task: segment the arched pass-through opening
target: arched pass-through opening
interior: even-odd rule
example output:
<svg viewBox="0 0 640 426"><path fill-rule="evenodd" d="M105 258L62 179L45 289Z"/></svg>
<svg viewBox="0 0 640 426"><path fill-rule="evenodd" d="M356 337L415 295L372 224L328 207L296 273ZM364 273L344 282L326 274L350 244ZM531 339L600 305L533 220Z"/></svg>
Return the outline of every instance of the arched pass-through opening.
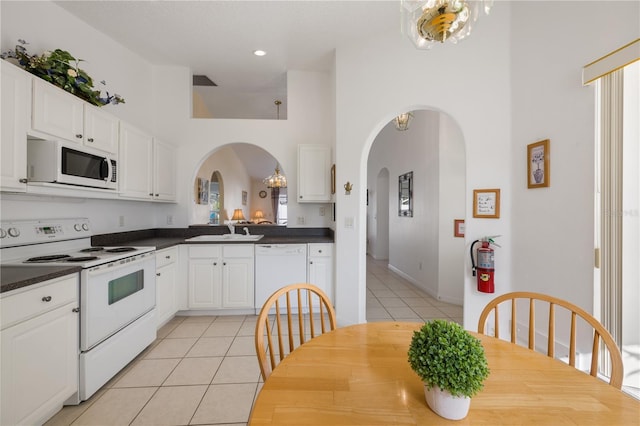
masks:
<svg viewBox="0 0 640 426"><path fill-rule="evenodd" d="M264 182L265 178L273 174L275 169L279 164L278 160L265 150L253 144L241 143L231 143L214 149L205 156L193 172L193 196L189 205L190 209L189 220L189 225L224 225L226 220L230 219L236 209L241 209L245 220L263 223L277 223L277 219L274 215L269 189ZM217 205L213 202L211 195L215 193L216 188L219 201ZM282 188L280 193L286 201L286 188ZM280 167L280 173L286 176L286 171ZM211 223L213 213L216 220ZM286 212L286 205L280 211ZM213 212L217 206L219 211ZM217 180L218 188L214 187Z"/></svg>
<svg viewBox="0 0 640 426"><path fill-rule="evenodd" d="M453 118L445 113L429 109L412 110L413 118L407 130L398 130L392 119L376 136L370 148L367 163L367 187L370 198L367 210L367 223L367 252L375 259L388 259L388 268L437 301L459 306L459 310L450 310L454 313L448 317L462 322L462 307L464 296L464 268L465 240L454 235L454 220L465 219L465 191L466 171L465 148L461 129ZM406 185L406 176L411 176L410 200L406 199L407 191L400 192L400 184ZM413 309L406 314L426 319L427 309L418 312ZM402 208L408 201L411 206L411 215ZM389 215L385 218L383 211Z"/></svg>

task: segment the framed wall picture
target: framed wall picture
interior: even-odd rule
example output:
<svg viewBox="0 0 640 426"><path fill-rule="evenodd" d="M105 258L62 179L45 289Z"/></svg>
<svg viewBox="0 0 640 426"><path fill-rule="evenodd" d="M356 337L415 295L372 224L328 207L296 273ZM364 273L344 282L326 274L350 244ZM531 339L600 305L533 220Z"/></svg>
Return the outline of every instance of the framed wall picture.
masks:
<svg viewBox="0 0 640 426"><path fill-rule="evenodd" d="M413 204L412 200L413 190L413 172L409 172L399 176L399 188L398 211L398 215L402 217L413 217Z"/></svg>
<svg viewBox="0 0 640 426"><path fill-rule="evenodd" d="M247 191L242 191L242 205L247 205Z"/></svg>
<svg viewBox="0 0 640 426"><path fill-rule="evenodd" d="M465 223L464 219L454 219L454 237L456 237L461 238L465 236Z"/></svg>
<svg viewBox="0 0 640 426"><path fill-rule="evenodd" d="M527 147L527 154L528 188L532 188L549 187L550 183L550 160L549 139L529 144Z"/></svg>
<svg viewBox="0 0 640 426"><path fill-rule="evenodd" d="M478 189L473 191L473 218L500 218L500 189Z"/></svg>

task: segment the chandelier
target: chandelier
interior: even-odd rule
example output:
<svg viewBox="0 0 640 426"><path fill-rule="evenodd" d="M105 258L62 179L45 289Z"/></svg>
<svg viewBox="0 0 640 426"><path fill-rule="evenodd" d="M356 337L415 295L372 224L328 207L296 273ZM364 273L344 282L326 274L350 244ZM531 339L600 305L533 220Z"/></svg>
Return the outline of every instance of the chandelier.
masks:
<svg viewBox="0 0 640 426"><path fill-rule="evenodd" d="M280 174L279 166L276 166L274 174L263 179L263 183L269 188L287 188L287 181L285 176Z"/></svg>
<svg viewBox="0 0 640 426"><path fill-rule="evenodd" d="M408 129L410 120L413 118L413 114L410 112L406 112L408 113L403 113L393 119L395 126L398 131L404 131Z"/></svg>
<svg viewBox="0 0 640 426"><path fill-rule="evenodd" d="M430 49L435 43L449 41L455 44L468 36L471 32L473 23L478 19L480 7L484 9L485 14L489 13L494 0L401 0L402 30L412 41L418 49Z"/></svg>

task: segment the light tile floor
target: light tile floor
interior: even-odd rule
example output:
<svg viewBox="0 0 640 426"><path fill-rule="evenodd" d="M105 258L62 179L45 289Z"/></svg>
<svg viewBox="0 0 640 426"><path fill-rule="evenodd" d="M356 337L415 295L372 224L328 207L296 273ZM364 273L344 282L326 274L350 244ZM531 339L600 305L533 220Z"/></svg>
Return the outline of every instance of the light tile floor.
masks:
<svg viewBox="0 0 640 426"><path fill-rule="evenodd" d="M157 340L93 396L78 406L66 406L45 424L49 425L246 425L254 401L262 385L254 345L254 332L256 316L177 316L159 330ZM387 269L387 261L367 260L367 321L401 320L418 322L441 317L462 323L462 307L440 302L427 295L402 278Z"/></svg>

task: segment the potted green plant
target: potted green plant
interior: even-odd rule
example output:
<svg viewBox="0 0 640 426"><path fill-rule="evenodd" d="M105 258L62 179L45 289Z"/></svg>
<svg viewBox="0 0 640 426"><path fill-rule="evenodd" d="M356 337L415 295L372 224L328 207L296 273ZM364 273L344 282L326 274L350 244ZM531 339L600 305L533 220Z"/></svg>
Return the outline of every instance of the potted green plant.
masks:
<svg viewBox="0 0 640 426"><path fill-rule="evenodd" d="M488 377L489 371L485 354L481 341L466 331L463 327L456 323L443 320L427 321L419 330L414 332L408 352L408 358L411 367L424 382L425 398L430 408L437 414L447 419L458 420L466 417L470 404L470 398L482 389L484 380Z"/></svg>

